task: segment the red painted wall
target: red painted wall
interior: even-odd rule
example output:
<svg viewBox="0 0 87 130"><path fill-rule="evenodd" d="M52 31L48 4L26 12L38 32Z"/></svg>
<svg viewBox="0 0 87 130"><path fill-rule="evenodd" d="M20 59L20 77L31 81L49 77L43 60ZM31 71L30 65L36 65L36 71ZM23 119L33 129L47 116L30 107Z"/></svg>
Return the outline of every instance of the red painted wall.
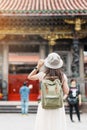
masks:
<svg viewBox="0 0 87 130"><path fill-rule="evenodd" d="M25 74L9 74L8 79L9 79L8 90L8 100L11 101L19 101L20 100L20 96L19 91L20 87L23 85L24 81L27 81L28 85L31 84L33 85L33 87L30 91L30 93L29 97L30 101L37 101L37 98L39 94L39 86L40 88L39 82L37 79L36 81L28 80L27 77L29 75Z"/></svg>

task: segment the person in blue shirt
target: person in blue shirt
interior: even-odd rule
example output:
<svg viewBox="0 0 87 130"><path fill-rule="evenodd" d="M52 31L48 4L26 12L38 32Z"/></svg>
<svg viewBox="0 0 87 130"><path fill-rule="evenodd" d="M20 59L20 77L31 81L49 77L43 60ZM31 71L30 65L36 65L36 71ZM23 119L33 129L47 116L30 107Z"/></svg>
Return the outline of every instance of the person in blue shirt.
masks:
<svg viewBox="0 0 87 130"><path fill-rule="evenodd" d="M28 114L28 110L29 96L30 91L29 87L28 87L26 82L25 81L23 85L20 89L20 93L21 99L21 110L22 114Z"/></svg>

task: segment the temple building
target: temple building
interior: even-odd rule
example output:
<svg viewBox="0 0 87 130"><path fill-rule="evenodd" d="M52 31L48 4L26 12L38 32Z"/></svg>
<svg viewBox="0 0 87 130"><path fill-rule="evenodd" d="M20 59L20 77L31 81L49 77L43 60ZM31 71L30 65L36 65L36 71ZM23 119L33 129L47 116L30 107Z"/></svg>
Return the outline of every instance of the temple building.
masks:
<svg viewBox="0 0 87 130"><path fill-rule="evenodd" d="M67 76L70 82L71 77L72 78L76 78L78 83L80 84L80 89L82 93L82 97L86 100L87 92L87 72L86 67L87 69L87 64L84 65L84 51L87 52L87 0L14 0L0 0L0 91L2 91L3 95L3 100L11 100L15 101L20 99L19 90L24 81L26 81L26 80L30 83L28 84L33 84L33 88L30 95L30 100L35 101L36 101L39 93L39 89L40 85L38 81L32 81L28 81L27 78L27 76L32 69L36 66L37 62L40 58L44 58L51 52L56 52L61 55L62 58L64 62L63 69Z"/></svg>

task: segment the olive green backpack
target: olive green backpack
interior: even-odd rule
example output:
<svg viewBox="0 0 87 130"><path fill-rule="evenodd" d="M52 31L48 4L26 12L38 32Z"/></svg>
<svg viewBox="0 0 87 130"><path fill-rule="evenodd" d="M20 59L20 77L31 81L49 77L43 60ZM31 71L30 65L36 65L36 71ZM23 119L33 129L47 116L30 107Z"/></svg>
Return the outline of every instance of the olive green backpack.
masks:
<svg viewBox="0 0 87 130"><path fill-rule="evenodd" d="M47 109L54 109L61 108L63 105L63 98L62 83L61 84L60 80L56 79L52 81L53 80L45 79L42 81L41 87L42 93L42 100L41 98L42 104L42 108Z"/></svg>

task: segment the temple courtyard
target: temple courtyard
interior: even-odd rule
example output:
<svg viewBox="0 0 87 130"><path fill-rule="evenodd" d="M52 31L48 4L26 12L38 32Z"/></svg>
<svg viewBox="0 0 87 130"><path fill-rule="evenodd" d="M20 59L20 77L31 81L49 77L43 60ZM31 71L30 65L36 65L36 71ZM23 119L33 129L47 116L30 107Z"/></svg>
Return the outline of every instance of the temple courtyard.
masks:
<svg viewBox="0 0 87 130"><path fill-rule="evenodd" d="M21 113L15 114L7 113L9 114L2 114L1 112L0 117L0 129L3 130L34 130L34 126L35 122L36 114L21 115ZM78 122L76 115L74 115L74 118L75 122L73 123L71 122L68 114L66 114L67 124L68 129L66 130L87 130L87 114L83 113L81 115L81 122Z"/></svg>

